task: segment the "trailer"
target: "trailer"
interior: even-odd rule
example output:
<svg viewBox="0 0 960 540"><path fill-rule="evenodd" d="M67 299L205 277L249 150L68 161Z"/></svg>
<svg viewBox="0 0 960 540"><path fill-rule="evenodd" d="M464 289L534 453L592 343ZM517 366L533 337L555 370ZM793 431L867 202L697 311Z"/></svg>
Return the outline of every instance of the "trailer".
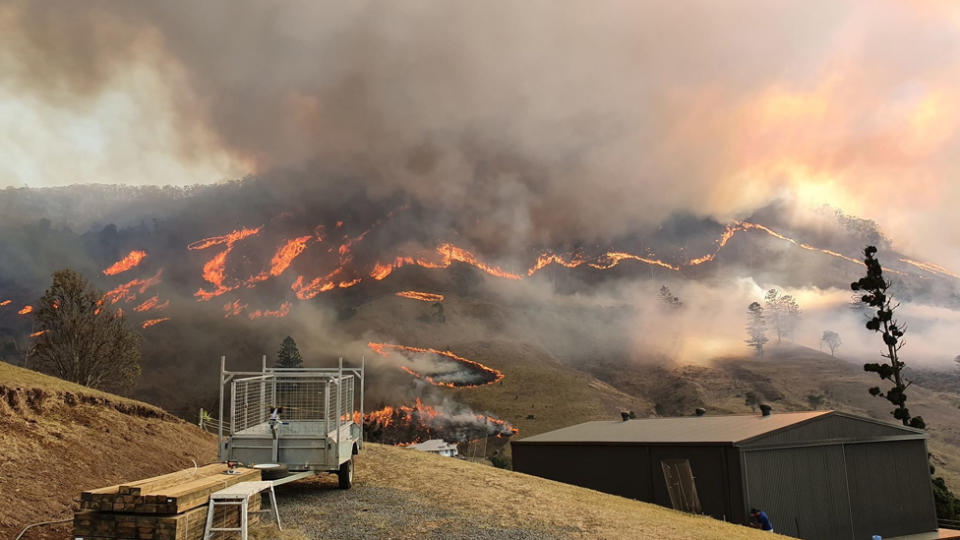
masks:
<svg viewBox="0 0 960 540"><path fill-rule="evenodd" d="M353 479L354 456L363 448L363 420L364 362L358 367L344 367L342 357L337 368L267 368L264 355L261 372L235 372L226 370L226 358L221 356L219 399L218 456L221 461L236 462L260 469L265 479L273 479L275 485L322 473L337 473L341 489L350 489ZM228 391L229 422L224 422L225 395ZM354 392L359 382L359 392Z"/></svg>

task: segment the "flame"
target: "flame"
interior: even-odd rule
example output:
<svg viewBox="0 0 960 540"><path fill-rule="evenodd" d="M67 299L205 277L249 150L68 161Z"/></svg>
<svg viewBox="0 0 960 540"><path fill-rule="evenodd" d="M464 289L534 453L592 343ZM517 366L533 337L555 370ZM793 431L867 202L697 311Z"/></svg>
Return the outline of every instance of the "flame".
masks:
<svg viewBox="0 0 960 540"><path fill-rule="evenodd" d="M504 374L498 370L486 366L478 362L461 357L449 351L444 351L431 348L424 348L382 343L369 342L368 347L380 356L388 357L387 349L398 351L403 351L419 353L429 353L439 355L472 367L491 376L491 380L481 385L477 384L459 384L433 380L432 377L422 375L405 366L400 366L400 369L417 378L423 379L432 385L451 388L477 387L496 383L504 378Z"/></svg>
<svg viewBox="0 0 960 540"><path fill-rule="evenodd" d="M226 313L223 318L229 318L229 317L238 315L249 306L246 304L241 304L239 298L232 303L228 303L224 304L223 309Z"/></svg>
<svg viewBox="0 0 960 540"><path fill-rule="evenodd" d="M276 310L257 310L248 314L248 317L252 320L263 317L282 318L288 316L292 304L289 302L285 302Z"/></svg>
<svg viewBox="0 0 960 540"><path fill-rule="evenodd" d="M204 264L202 273L203 279L214 285L214 289L210 291L200 288L193 294L201 301L207 301L238 287L240 285L228 286L224 285L226 257L233 249L237 241L259 234L263 226L255 228L241 228L225 235L212 237L191 243L186 247L190 250L202 250L215 245L225 245L225 248Z"/></svg>
<svg viewBox="0 0 960 540"><path fill-rule="evenodd" d="M215 245L225 244L230 247L237 242L251 236L258 235L263 226L254 228L243 228L235 230L225 235L206 238L187 245L188 250L202 250Z"/></svg>
<svg viewBox="0 0 960 540"><path fill-rule="evenodd" d="M171 319L168 317L162 317L164 318L150 319L145 321L141 324L141 328L145 329L152 326L159 324L166 321Z"/></svg>
<svg viewBox="0 0 960 540"><path fill-rule="evenodd" d="M355 278L355 279L347 281L342 281L338 283L338 287L341 288L348 288L353 286L357 284L361 281L361 278Z"/></svg>
<svg viewBox="0 0 960 540"><path fill-rule="evenodd" d="M270 264L270 269L248 279L247 286L250 287L256 283L267 279L270 277L276 277L280 275L289 268L295 258L299 256L306 248L307 242L314 236L308 235L288 240L284 245L279 248L273 257ZM322 238L318 237L317 240L322 242ZM222 274L219 281L222 283Z"/></svg>
<svg viewBox="0 0 960 540"><path fill-rule="evenodd" d="M417 291L403 291L395 293L396 296L428 302L442 302L445 297L441 294L430 293Z"/></svg>
<svg viewBox="0 0 960 540"><path fill-rule="evenodd" d="M679 271L679 267L670 264L657 259L652 259L628 253L620 252L608 252L598 257L597 262L587 264L595 269L606 270L614 267L624 260L634 260L651 265L660 266L675 271Z"/></svg>
<svg viewBox="0 0 960 540"><path fill-rule="evenodd" d="M167 300L162 303L159 302L158 296L153 296L153 297L145 301L132 309L137 312L142 312L147 311L153 309L158 310L163 309L169 306L170 302L171 301Z"/></svg>
<svg viewBox="0 0 960 540"><path fill-rule="evenodd" d="M304 285L304 281L303 276L298 276L297 280L291 285L291 288L299 299L304 300L313 298L322 292L330 291L336 286L332 280L333 277L340 273L343 267L339 267L325 276L319 277Z"/></svg>
<svg viewBox="0 0 960 540"><path fill-rule="evenodd" d="M1 302L0 303L0 307L6 306L12 302L12 300L8 299Z"/></svg>
<svg viewBox="0 0 960 540"><path fill-rule="evenodd" d="M468 432L476 433L478 423L482 425L486 435L494 434L498 437L515 435L519 431L503 420L479 414L457 416L451 417L445 415L432 406L424 404L418 396L414 406L389 406L363 415L364 431L378 433L382 442L392 443L402 447L433 438L456 439L464 439L463 434L457 432L465 426ZM360 422L360 411L354 411L353 417L355 424Z"/></svg>
<svg viewBox="0 0 960 540"><path fill-rule="evenodd" d="M160 283L160 278L164 269L160 269L154 276L144 279L134 279L111 290L104 294L100 301L101 305L106 302L114 304L122 300L127 301L132 301L136 299L137 294L142 294L148 289Z"/></svg>
<svg viewBox="0 0 960 540"><path fill-rule="evenodd" d="M534 266L529 269L527 273L528 276L533 276L535 273L552 264L558 264L567 268L575 268L586 262L580 254L575 254L568 260L554 253L542 253L538 258Z"/></svg>
<svg viewBox="0 0 960 540"><path fill-rule="evenodd" d="M496 266L489 265L479 261L473 253L448 243L444 243L437 247L437 251L443 258L443 267L449 267L455 261L469 264L491 275L503 278L517 280L521 279L522 275L507 272Z"/></svg>
<svg viewBox="0 0 960 540"><path fill-rule="evenodd" d="M40 336L43 335L49 331L47 330L39 330L41 331L34 332L29 335L30 338L35 338Z"/></svg>
<svg viewBox="0 0 960 540"><path fill-rule="evenodd" d="M139 250L132 251L124 257L107 268L103 272L104 275L112 276L129 270L139 265L139 264L147 255L146 251Z"/></svg>
<svg viewBox="0 0 960 540"><path fill-rule="evenodd" d="M26 315L32 312L34 308L30 305L25 305L22 309L18 311L18 315Z"/></svg>
<svg viewBox="0 0 960 540"><path fill-rule="evenodd" d="M956 274L941 266L931 263L926 263L905 258L900 258L899 261L913 266L934 274L939 274L949 276L955 278L960 279L960 275Z"/></svg>

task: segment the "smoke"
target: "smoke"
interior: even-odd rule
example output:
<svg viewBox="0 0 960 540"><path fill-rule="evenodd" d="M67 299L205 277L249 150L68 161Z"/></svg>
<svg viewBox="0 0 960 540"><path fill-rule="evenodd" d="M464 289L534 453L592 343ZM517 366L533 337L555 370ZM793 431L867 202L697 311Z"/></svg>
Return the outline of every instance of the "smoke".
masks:
<svg viewBox="0 0 960 540"><path fill-rule="evenodd" d="M0 28L4 133L0 174L8 184L55 185L83 182L185 184L287 169L307 170L311 182L343 182L329 170L345 171L374 198L401 191L428 206L444 207L459 216L458 226L490 244L522 240L547 243L572 235L603 238L655 224L678 210L725 220L782 197L810 207L826 202L883 223L905 249L946 264L960 264L960 255L939 252L937 243L960 241L953 203L960 187L946 180L956 164L960 102L955 95L960 16L952 3L882 3L837 5L832 2L696 2L687 4L615 2L579 6L540 1L505 4L430 2L413 5L372 2L329 3L205 2L38 4L17 1L0 4Z"/></svg>

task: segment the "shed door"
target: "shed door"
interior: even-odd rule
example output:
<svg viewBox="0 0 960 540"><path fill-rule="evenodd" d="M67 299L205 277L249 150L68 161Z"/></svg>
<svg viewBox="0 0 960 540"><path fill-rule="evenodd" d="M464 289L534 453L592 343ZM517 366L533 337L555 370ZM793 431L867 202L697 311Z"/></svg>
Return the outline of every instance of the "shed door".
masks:
<svg viewBox="0 0 960 540"><path fill-rule="evenodd" d="M672 506L676 510L693 513L703 513L698 496L694 477L688 459L668 459L660 461Z"/></svg>

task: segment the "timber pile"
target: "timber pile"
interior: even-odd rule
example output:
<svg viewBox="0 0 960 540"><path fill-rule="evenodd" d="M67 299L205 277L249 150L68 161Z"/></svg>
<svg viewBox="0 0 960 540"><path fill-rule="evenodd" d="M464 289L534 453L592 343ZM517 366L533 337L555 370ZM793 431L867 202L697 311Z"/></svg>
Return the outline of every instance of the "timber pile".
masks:
<svg viewBox="0 0 960 540"><path fill-rule="evenodd" d="M198 468L194 468L142 480L84 492L81 496L81 510L74 515L74 537L92 540L109 539L158 540L197 540L202 539L210 494L240 482L260 480L260 471L255 469L237 468L234 474L226 474L227 465L218 463ZM217 526L233 527L239 523L239 512L234 505L216 509L214 518ZM250 522L256 521L260 507L260 497L251 497L248 508Z"/></svg>

